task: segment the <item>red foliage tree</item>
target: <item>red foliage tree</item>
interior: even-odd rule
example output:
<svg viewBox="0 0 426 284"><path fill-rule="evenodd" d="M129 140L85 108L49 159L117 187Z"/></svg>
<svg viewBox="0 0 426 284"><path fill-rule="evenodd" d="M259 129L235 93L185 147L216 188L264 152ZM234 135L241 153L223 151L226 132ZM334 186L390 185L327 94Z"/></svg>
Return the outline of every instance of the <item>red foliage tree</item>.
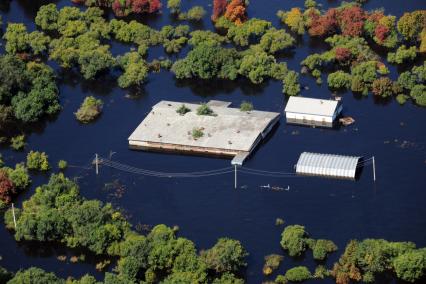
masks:
<svg viewBox="0 0 426 284"><path fill-rule="evenodd" d="M339 11L338 16L338 20L339 26L343 35L353 36L351 37L359 36L362 34L364 22L366 18L366 14L363 9L357 6L348 7L343 9Z"/></svg>
<svg viewBox="0 0 426 284"><path fill-rule="evenodd" d="M388 36L390 31L388 27L383 25L377 25L376 29L375 30L375 35L377 38L379 42L379 43L383 43L386 39Z"/></svg>
<svg viewBox="0 0 426 284"><path fill-rule="evenodd" d="M150 0L149 7L149 8L148 12L150 13L154 13L160 10L162 6L161 1L159 0Z"/></svg>
<svg viewBox="0 0 426 284"><path fill-rule="evenodd" d="M238 25L239 24L243 23L247 18L246 14L246 10L244 2L241 0L232 0L227 6L226 8L225 15L226 18L231 21Z"/></svg>
<svg viewBox="0 0 426 284"><path fill-rule="evenodd" d="M147 0L127 0L127 2L126 6L131 7L132 12L137 14L149 11L150 6L150 2Z"/></svg>
<svg viewBox="0 0 426 284"><path fill-rule="evenodd" d="M335 50L336 61L337 60L343 62L347 61L351 56L351 51L347 48L341 47L337 47Z"/></svg>
<svg viewBox="0 0 426 284"><path fill-rule="evenodd" d="M228 4L227 0L214 0L213 3L213 11L211 19L214 21L218 18L225 12L227 4Z"/></svg>
<svg viewBox="0 0 426 284"><path fill-rule="evenodd" d="M1 200L6 203L8 203L10 202L13 195L16 194L15 188L12 182L8 177L5 171L1 170L0 171L0 200Z"/></svg>
<svg viewBox="0 0 426 284"><path fill-rule="evenodd" d="M324 36L328 34L332 33L336 30L337 26L337 9L333 8L327 11L323 16L320 16L314 13L311 13L311 22L310 27L308 31L311 36Z"/></svg>
<svg viewBox="0 0 426 284"><path fill-rule="evenodd" d="M127 15L126 6L121 4L121 1L119 0L115 0L112 5L112 9L115 15L119 17L125 16Z"/></svg>

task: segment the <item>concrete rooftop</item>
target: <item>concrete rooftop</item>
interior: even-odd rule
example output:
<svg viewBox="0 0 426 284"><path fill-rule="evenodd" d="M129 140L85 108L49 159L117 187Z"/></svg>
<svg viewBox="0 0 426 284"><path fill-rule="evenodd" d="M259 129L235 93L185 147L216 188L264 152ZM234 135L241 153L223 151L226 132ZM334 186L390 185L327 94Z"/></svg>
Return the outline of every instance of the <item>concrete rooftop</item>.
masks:
<svg viewBox="0 0 426 284"><path fill-rule="evenodd" d="M236 108L232 108L228 107L229 103L217 101L213 101L207 105L215 112L216 116L197 115L196 110L201 104L184 103L186 107L192 110L184 115L181 115L175 111L183 104L183 102L161 101L153 106L152 110L128 138L131 146L145 145L143 143L165 144L180 145L186 147L220 149L236 154L240 152L251 152L257 144L269 131L278 120L280 114L272 112L258 111L243 112ZM192 136L192 130L195 128L202 128L204 136L195 140Z"/></svg>

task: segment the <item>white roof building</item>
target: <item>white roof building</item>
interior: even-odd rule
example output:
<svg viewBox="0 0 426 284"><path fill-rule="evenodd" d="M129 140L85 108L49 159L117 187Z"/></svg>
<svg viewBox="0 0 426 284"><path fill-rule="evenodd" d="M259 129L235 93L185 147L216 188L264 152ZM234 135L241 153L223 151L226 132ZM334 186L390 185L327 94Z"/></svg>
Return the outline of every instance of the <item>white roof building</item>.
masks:
<svg viewBox="0 0 426 284"><path fill-rule="evenodd" d="M312 153L308 152L303 152L300 156L298 161L296 165L296 173L298 174L316 176L334 177L338 178L355 179L358 166L358 162L361 157L352 156L348 156L329 154Z"/></svg>
<svg viewBox="0 0 426 284"><path fill-rule="evenodd" d="M340 113L342 109L340 102L334 100L316 99L312 98L296 97L292 96L289 99L285 108L287 123L331 127L333 126L333 122Z"/></svg>

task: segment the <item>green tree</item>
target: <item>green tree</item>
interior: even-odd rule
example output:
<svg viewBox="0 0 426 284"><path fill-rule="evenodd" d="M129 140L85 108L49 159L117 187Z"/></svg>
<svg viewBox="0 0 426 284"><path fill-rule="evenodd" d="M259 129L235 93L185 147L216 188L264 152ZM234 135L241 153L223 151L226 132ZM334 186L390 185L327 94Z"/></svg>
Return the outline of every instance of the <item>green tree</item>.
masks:
<svg viewBox="0 0 426 284"><path fill-rule="evenodd" d="M87 123L93 120L99 116L101 114L102 110L103 104L102 100L94 98L93 96L88 96L90 97L86 97L78 110L75 114L76 118L81 122L83 123Z"/></svg>
<svg viewBox="0 0 426 284"><path fill-rule="evenodd" d="M315 260L325 260L328 254L333 252L337 250L337 246L335 245L333 241L329 240L321 239L315 240L315 244L312 249L313 251L313 256Z"/></svg>
<svg viewBox="0 0 426 284"><path fill-rule="evenodd" d="M236 272L243 267L246 266L245 258L248 254L239 241L234 240L226 238L220 238L217 242L212 248L201 253L202 260L206 263L207 267L214 270L218 273L231 272L231 273Z"/></svg>
<svg viewBox="0 0 426 284"><path fill-rule="evenodd" d="M329 74L327 80L328 86L332 89L347 89L351 87L351 82L352 78L351 75L342 71L337 71Z"/></svg>
<svg viewBox="0 0 426 284"><path fill-rule="evenodd" d="M304 226L298 225L288 225L283 231L281 235L281 239L280 243L283 249L288 250L289 256L299 256L306 250L307 246L307 234Z"/></svg>
<svg viewBox="0 0 426 284"><path fill-rule="evenodd" d="M405 281L412 282L419 281L425 275L426 267L426 249L421 249L410 252L405 253L397 257L393 261L393 266L395 270L397 276Z"/></svg>
<svg viewBox="0 0 426 284"><path fill-rule="evenodd" d="M300 282L311 279L313 277L312 276L309 270L304 266L297 266L286 271L285 276L286 279L293 282Z"/></svg>
<svg viewBox="0 0 426 284"><path fill-rule="evenodd" d="M418 84L419 85L415 85L411 90L410 95L418 105L422 106L426 106L426 86Z"/></svg>
<svg viewBox="0 0 426 284"><path fill-rule="evenodd" d="M28 169L36 170L45 171L49 170L50 167L48 161L48 157L45 152L38 152L30 151L27 156L27 165Z"/></svg>
<svg viewBox="0 0 426 284"><path fill-rule="evenodd" d="M56 30L58 27L57 23L58 19L59 13L55 4L51 3L51 4L41 6L38 12L37 13L35 20L36 25L38 25L42 30L53 31L51 30Z"/></svg>
<svg viewBox="0 0 426 284"><path fill-rule="evenodd" d="M300 92L299 76L297 72L293 71L289 71L286 75L283 81L283 93L289 96L295 96L299 94Z"/></svg>
<svg viewBox="0 0 426 284"><path fill-rule="evenodd" d="M412 46L408 48L404 45L402 45L396 50L395 54L394 52L389 52L387 58L387 60L391 63L401 64L405 62L412 61L416 58L417 54L417 50L416 46Z"/></svg>
<svg viewBox="0 0 426 284"><path fill-rule="evenodd" d="M121 88L126 88L135 85L141 85L146 79L148 75L148 67L146 62L139 53L135 52L129 52L123 56L118 58L119 66L125 71L118 79L118 83Z"/></svg>
<svg viewBox="0 0 426 284"><path fill-rule="evenodd" d="M43 270L39 268L32 267L30 268L25 270L21 270L17 272L15 276L7 283L12 284L24 284L22 283L29 284L47 284L45 283L54 284L63 284L66 282L62 279L58 278L55 274L51 273L48 273Z"/></svg>
<svg viewBox="0 0 426 284"><path fill-rule="evenodd" d="M181 0L168 0L167 3L167 7L173 15L174 14L179 14L179 13L181 9Z"/></svg>
<svg viewBox="0 0 426 284"><path fill-rule="evenodd" d="M278 30L274 28L270 28L261 38L260 41L260 45L264 51L265 51L271 54L284 50L290 47L293 47L295 42L294 38L287 33L283 30Z"/></svg>
<svg viewBox="0 0 426 284"><path fill-rule="evenodd" d="M18 23L9 23L7 27L6 31L3 37L6 41L6 47L5 45L6 52L13 54L14 54L26 51L28 48L28 35L27 30L24 24Z"/></svg>

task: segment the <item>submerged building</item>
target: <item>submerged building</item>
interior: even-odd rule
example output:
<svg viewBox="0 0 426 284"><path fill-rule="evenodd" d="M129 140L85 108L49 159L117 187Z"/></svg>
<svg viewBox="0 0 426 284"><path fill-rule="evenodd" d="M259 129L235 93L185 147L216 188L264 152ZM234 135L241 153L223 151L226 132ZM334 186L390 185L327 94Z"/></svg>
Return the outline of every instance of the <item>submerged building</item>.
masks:
<svg viewBox="0 0 426 284"><path fill-rule="evenodd" d="M290 97L286 106L285 111L287 123L296 124L327 127L332 127L335 120L342 110L342 106L340 101L309 98L299 97Z"/></svg>
<svg viewBox="0 0 426 284"><path fill-rule="evenodd" d="M300 156L296 165L296 173L301 175L318 176L330 177L348 179L355 179L358 167L358 163L361 157L353 156L348 156L329 154L314 153L308 152L303 152Z"/></svg>
<svg viewBox="0 0 426 284"><path fill-rule="evenodd" d="M262 139L266 137L273 127L279 120L280 113L251 110L253 111L242 111L237 108L231 108L229 102L211 101L207 104L214 114L209 115L198 115L197 110L201 104L185 103L186 113L179 113L178 109L182 107L183 102L161 101L153 106L151 111L128 138L130 148L166 152L177 152L189 154L226 156L234 157L233 164L241 165Z"/></svg>

